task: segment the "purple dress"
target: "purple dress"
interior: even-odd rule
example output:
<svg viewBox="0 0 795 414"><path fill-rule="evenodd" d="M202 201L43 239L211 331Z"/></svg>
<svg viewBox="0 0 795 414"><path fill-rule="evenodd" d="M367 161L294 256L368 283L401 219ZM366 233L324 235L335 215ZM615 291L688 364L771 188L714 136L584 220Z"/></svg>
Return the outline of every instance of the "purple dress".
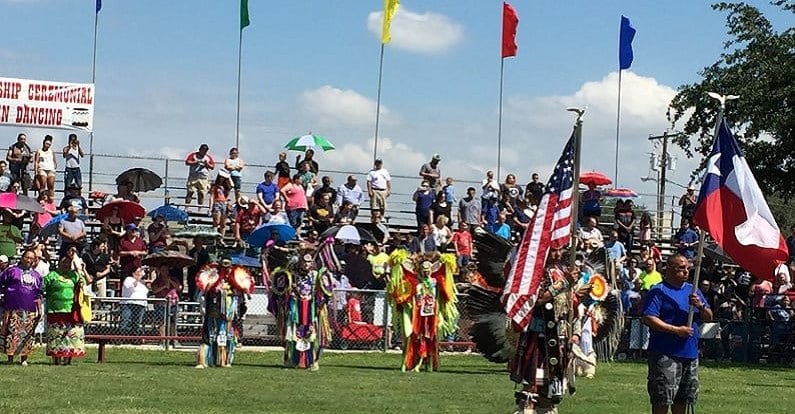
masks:
<svg viewBox="0 0 795 414"><path fill-rule="evenodd" d="M4 309L8 311L15 310L20 310L32 312L37 311L37 301L42 297L42 276L34 269L23 269L18 266L13 266L0 273L0 290L4 295Z"/></svg>

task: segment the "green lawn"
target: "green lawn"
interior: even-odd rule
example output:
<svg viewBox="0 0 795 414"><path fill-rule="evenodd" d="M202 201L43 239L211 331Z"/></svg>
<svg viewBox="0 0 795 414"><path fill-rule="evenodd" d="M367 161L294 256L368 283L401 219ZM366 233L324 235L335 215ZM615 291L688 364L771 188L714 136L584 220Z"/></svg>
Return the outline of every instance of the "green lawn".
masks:
<svg viewBox="0 0 795 414"><path fill-rule="evenodd" d="M0 413L279 413L480 413L499 414L512 412L513 387L502 367L488 362L476 355L442 355L441 373L400 373L400 355L376 353L324 354L319 372L280 369L281 352L239 352L233 369L194 369L194 353L109 349L107 364L95 364L96 350L90 350L87 358L70 367L49 366L39 349L30 366L0 366ZM701 371L702 387L697 413L789 413L795 405L795 369L742 366L704 366ZM601 365L594 380L579 380L577 396L567 396L561 411L571 413L649 413L645 385L645 364L615 363Z"/></svg>

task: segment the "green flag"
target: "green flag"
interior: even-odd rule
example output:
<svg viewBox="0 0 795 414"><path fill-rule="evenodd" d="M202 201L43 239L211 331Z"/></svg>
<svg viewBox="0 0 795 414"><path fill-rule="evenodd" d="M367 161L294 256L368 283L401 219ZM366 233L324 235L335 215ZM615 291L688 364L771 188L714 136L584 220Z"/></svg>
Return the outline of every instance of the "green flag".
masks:
<svg viewBox="0 0 795 414"><path fill-rule="evenodd" d="M248 8L248 0L241 0L240 21L240 28L241 30L250 25L250 22Z"/></svg>

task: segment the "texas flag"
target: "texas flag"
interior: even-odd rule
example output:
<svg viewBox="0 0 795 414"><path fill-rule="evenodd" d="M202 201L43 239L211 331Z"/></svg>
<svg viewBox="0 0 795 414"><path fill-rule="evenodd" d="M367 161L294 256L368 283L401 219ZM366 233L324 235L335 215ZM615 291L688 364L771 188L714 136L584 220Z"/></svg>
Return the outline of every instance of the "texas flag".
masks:
<svg viewBox="0 0 795 414"><path fill-rule="evenodd" d="M694 223L706 230L718 244L737 264L756 276L773 281L775 268L788 260L788 251L785 241L741 150L724 119L721 124L709 158L694 217Z"/></svg>

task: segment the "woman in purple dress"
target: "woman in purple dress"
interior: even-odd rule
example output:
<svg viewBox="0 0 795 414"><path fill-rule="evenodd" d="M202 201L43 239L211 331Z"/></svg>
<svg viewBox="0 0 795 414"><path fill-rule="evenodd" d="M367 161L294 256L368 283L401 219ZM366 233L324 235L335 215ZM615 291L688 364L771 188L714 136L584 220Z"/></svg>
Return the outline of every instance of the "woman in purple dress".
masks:
<svg viewBox="0 0 795 414"><path fill-rule="evenodd" d="M9 363L13 363L14 355L19 355L22 366L27 366L27 358L33 351L32 337L36 326L41 318L42 312L42 276L32 267L36 260L35 252L28 250L23 253L20 263L0 273L0 291L4 296L4 311L2 315L2 328L0 332L0 337L3 341L2 346L4 352L7 356Z"/></svg>

